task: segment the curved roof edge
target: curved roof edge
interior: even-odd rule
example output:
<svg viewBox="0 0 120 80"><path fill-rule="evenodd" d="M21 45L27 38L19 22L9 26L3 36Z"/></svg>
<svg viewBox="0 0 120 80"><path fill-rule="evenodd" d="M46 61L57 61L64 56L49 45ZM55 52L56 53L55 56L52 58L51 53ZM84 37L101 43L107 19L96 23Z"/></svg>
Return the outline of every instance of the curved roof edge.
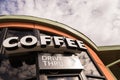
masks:
<svg viewBox="0 0 120 80"><path fill-rule="evenodd" d="M56 21L54 21L47 19L30 16L18 15L9 15L5 16L7 15L3 15L1 16L0 17L0 23L5 22L14 22L12 21L17 22L30 22L40 24L46 25L52 28L59 29L62 31L64 31L66 33L70 34L76 38L79 39L83 40L85 44L86 44L92 48L95 52L103 51L116 50L120 50L120 45L116 46L95 46L97 45L93 42L86 36L80 32L64 24L60 23Z"/></svg>

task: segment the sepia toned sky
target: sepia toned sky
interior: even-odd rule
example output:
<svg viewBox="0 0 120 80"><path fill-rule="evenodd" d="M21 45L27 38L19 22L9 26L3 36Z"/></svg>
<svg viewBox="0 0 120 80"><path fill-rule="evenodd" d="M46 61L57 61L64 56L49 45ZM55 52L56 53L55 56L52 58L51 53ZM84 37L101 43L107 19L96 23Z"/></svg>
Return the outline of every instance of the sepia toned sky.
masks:
<svg viewBox="0 0 120 80"><path fill-rule="evenodd" d="M38 17L45 18L62 23L67 25L81 32L91 39L95 44L99 46L112 45L120 45L120 1L118 0L0 0L0 15L26 15Z"/></svg>

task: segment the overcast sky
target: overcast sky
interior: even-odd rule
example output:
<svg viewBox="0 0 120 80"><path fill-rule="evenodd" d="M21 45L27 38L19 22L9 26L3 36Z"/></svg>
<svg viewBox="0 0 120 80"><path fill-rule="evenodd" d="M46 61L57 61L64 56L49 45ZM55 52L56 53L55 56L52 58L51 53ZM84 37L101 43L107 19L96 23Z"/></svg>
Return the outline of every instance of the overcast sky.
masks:
<svg viewBox="0 0 120 80"><path fill-rule="evenodd" d="M45 18L63 23L69 26L74 28L74 29L78 30L90 38L95 44L99 46L108 45L120 45L120 6L120 1L118 0L0 0L0 15L28 15Z"/></svg>

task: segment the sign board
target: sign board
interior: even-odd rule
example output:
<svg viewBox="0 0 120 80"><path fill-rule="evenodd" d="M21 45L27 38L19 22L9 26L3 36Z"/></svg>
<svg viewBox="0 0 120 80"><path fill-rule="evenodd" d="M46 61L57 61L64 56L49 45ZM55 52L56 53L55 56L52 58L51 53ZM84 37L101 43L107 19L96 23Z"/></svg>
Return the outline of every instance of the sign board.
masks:
<svg viewBox="0 0 120 80"><path fill-rule="evenodd" d="M39 36L40 39L39 39L36 37L32 35L27 35L25 36L21 38L20 38L16 36L17 37L12 37L6 38L3 42L3 47L5 48L5 52L8 54L19 53L31 51L37 51L56 52L56 51L61 53L66 52L71 52L75 53L77 52L81 52L81 50L86 50L86 48L83 42L79 40L76 40L68 38L57 36Z"/></svg>
<svg viewBox="0 0 120 80"><path fill-rule="evenodd" d="M48 56L44 55L46 56L42 55L39 55L38 58L39 63L38 66L39 64L39 69L42 70L76 70L81 71L83 68L83 66L82 66L80 61L78 57L76 56L71 56L67 57L63 56Z"/></svg>

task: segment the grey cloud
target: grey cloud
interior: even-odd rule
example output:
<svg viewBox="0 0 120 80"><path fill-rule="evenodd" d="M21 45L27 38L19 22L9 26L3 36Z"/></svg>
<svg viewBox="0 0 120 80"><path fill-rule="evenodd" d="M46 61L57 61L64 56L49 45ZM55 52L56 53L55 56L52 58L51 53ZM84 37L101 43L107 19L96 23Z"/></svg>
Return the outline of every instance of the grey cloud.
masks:
<svg viewBox="0 0 120 80"><path fill-rule="evenodd" d="M3 60L5 61L2 61L0 68L0 80L10 80L8 79L15 80L24 80L26 78L30 78L35 76L36 74L35 64L33 65L28 65L24 63L23 62L23 66L18 68L15 68L11 67L11 66L8 60Z"/></svg>
<svg viewBox="0 0 120 80"><path fill-rule="evenodd" d="M1 0L0 3L0 14L3 15L30 15L45 18L60 22L70 26L77 30L78 30L83 33L87 36L95 43L98 45L102 46L103 45L119 45L120 43L120 37L119 39L120 31L120 25L119 21L120 21L119 17L120 15L119 4L119 0L80 0L8 0Z"/></svg>

